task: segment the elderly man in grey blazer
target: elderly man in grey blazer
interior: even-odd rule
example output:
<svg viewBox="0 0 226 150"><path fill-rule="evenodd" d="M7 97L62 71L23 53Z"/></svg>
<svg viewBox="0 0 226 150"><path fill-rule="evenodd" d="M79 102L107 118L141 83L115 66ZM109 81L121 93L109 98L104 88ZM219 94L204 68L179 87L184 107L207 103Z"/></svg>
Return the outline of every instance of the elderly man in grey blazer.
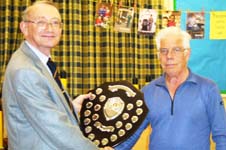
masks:
<svg viewBox="0 0 226 150"><path fill-rule="evenodd" d="M3 85L3 102L4 116L7 126L9 143L8 144L9 150L92 150L99 149L89 140L84 137L78 125L75 115L79 110L84 99L90 98L90 94L79 95L75 100L69 100L73 107L71 110L66 99L69 97L66 91L63 95L61 87L59 87L46 63L51 56L50 53L52 48L56 46L60 40L62 29L61 17L58 10L54 4L48 1L39 1L31 5L24 11L20 25L20 28L24 36L25 40L18 49L12 56L8 64L5 75L5 79ZM113 150L109 147L105 147L106 150Z"/></svg>

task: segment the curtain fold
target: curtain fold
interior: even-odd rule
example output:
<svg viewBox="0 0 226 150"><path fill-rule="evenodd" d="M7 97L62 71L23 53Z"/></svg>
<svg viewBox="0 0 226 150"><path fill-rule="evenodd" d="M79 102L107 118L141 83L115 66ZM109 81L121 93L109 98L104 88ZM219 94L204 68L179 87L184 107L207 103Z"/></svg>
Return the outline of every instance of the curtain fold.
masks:
<svg viewBox="0 0 226 150"><path fill-rule="evenodd" d="M76 0L68 0L64 1L60 0L53 0L57 5L62 16L63 24L63 32L61 40L58 46L52 50L52 56L60 69L66 71L68 83L67 89L72 96L88 92L90 89L94 88L104 82L124 80L132 81L134 77L138 78L138 83L141 87L145 84L147 75L150 75L153 79L159 76L162 72L157 58L154 37L145 35L139 35L137 31L138 29L139 10L143 8L154 9L158 10L157 28L157 32L160 28L161 9L163 8L163 0L138 0L134 1L130 0L121 0L122 6L128 7L133 7L136 2L136 6L131 31L131 33L116 32L114 28L114 22L116 19L117 11L119 2L112 1ZM19 46L23 38L23 37L19 29L19 23L21 19L21 12L35 0L22 0L18 1L10 0L5 1L0 1L0 74L0 92L2 89L2 84L4 77L5 68L9 59L12 54ZM94 26L96 11L96 6L100 2L112 3L113 8L110 27L106 29Z"/></svg>

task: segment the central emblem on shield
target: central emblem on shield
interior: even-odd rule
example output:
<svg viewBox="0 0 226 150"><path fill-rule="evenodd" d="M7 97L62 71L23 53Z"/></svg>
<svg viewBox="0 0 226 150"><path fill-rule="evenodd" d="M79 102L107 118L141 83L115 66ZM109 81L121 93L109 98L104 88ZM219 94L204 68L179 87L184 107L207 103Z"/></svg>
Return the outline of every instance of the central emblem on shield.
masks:
<svg viewBox="0 0 226 150"><path fill-rule="evenodd" d="M103 111L104 111L104 115L107 121L114 119L120 115L122 113L125 106L125 104L121 98L119 97L111 97L113 98L108 98L107 102L105 103Z"/></svg>

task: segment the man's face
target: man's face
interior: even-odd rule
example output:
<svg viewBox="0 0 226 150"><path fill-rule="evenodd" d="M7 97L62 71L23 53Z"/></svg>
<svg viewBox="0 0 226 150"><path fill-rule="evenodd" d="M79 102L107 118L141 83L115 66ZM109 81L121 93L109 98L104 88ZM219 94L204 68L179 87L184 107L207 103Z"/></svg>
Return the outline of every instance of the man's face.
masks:
<svg viewBox="0 0 226 150"><path fill-rule="evenodd" d="M168 23L168 19L167 18L163 18L162 21L162 27L165 28L166 28Z"/></svg>
<svg viewBox="0 0 226 150"><path fill-rule="evenodd" d="M172 77L176 77L181 75L187 68L187 63L189 59L190 55L190 51L189 49L185 49L182 39L178 36L166 36L165 38L160 41L160 51L159 56L161 65L163 70L166 74L167 76ZM161 49L163 50L167 50L165 52L161 53Z"/></svg>
<svg viewBox="0 0 226 150"><path fill-rule="evenodd" d="M50 5L43 4L39 4L39 5L34 6L30 12L27 18L27 21L21 23L21 29L24 35L26 40L35 47L44 53L48 51L59 43L61 35L62 29L61 18L59 13L57 9L54 7Z"/></svg>
<svg viewBox="0 0 226 150"><path fill-rule="evenodd" d="M176 16L172 15L169 17L170 21L175 21L175 17Z"/></svg>

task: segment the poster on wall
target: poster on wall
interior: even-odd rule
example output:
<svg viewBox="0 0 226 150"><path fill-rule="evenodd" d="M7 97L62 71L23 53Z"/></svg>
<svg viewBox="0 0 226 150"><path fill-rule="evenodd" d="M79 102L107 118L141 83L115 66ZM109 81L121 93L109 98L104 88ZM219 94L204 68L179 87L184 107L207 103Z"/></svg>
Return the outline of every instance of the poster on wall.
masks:
<svg viewBox="0 0 226 150"><path fill-rule="evenodd" d="M157 11L153 9L141 9L139 15L138 29L138 33L141 34L151 34L155 33L156 29L156 23L157 15Z"/></svg>
<svg viewBox="0 0 226 150"><path fill-rule="evenodd" d="M120 7L117 12L116 20L115 25L115 30L121 32L127 32L127 33L131 32L131 29L133 20L134 12L134 8L130 7L132 8L126 8Z"/></svg>
<svg viewBox="0 0 226 150"><path fill-rule="evenodd" d="M204 12L188 12L187 15L186 24L186 28L187 32L191 35L192 39L200 39L204 38L205 20L204 21L205 17Z"/></svg>
<svg viewBox="0 0 226 150"><path fill-rule="evenodd" d="M162 25L161 23L162 28L170 27L171 26L180 27L181 17L181 12L179 11L163 11L162 16Z"/></svg>
<svg viewBox="0 0 226 150"><path fill-rule="evenodd" d="M110 20L112 13L112 5L107 3L99 3L97 6L96 13L95 22L95 26L98 27L107 28L109 27L111 22Z"/></svg>
<svg viewBox="0 0 226 150"><path fill-rule="evenodd" d="M213 11L211 12L210 13L210 39L226 39L226 11Z"/></svg>

